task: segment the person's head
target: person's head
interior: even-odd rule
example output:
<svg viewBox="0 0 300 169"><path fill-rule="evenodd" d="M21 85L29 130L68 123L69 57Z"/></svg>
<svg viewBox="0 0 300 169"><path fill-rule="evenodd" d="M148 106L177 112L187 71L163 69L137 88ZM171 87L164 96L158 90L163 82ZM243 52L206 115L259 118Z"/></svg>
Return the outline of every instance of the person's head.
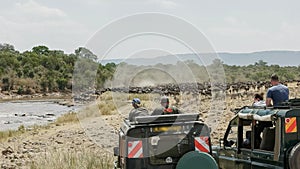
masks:
<svg viewBox="0 0 300 169"><path fill-rule="evenodd" d="M161 104L164 108L168 108L169 106L169 98L165 96L164 95L161 99Z"/></svg>
<svg viewBox="0 0 300 169"><path fill-rule="evenodd" d="M139 98L134 98L132 101L132 106L135 108L141 107L140 106L141 103Z"/></svg>
<svg viewBox="0 0 300 169"><path fill-rule="evenodd" d="M271 79L271 84L273 85L277 85L279 83L279 79L277 75L276 74L272 74Z"/></svg>
<svg viewBox="0 0 300 169"><path fill-rule="evenodd" d="M255 94L254 97L254 101L259 101L263 100L263 94Z"/></svg>

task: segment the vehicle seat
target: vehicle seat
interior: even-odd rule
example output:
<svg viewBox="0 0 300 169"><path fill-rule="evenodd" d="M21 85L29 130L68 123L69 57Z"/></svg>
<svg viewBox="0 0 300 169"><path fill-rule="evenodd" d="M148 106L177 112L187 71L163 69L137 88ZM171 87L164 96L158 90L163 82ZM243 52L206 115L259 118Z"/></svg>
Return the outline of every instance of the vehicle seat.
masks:
<svg viewBox="0 0 300 169"><path fill-rule="evenodd" d="M275 129L274 127L270 128L272 127L268 127L264 128L263 132L263 136L262 141L260 145L260 149L270 151L274 151L275 139Z"/></svg>

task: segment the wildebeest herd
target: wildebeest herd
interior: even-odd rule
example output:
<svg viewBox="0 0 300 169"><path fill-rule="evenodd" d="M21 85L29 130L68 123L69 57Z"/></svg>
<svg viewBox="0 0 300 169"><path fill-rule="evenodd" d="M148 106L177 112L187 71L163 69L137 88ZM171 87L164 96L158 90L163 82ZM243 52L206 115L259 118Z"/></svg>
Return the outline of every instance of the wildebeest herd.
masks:
<svg viewBox="0 0 300 169"><path fill-rule="evenodd" d="M207 83L185 83L173 84L175 83L162 84L154 86L148 86L138 87L134 86L124 87L119 87L103 88L95 91L91 91L82 93L78 96L74 97L75 101L84 101L93 100L99 96L103 93L108 91L132 94L158 94L162 96L164 95L169 96L175 96L185 94L189 95L190 94L194 96L203 96L203 98L210 98L214 92L222 92L228 96L232 99L247 97L252 97L256 93L264 93L271 85L269 81L259 81L255 82L247 82L225 83L216 83L214 84L206 82ZM300 85L300 80L296 80L292 81L281 82L286 85L291 83L295 83L293 91L297 92Z"/></svg>
<svg viewBox="0 0 300 169"><path fill-rule="evenodd" d="M97 96L107 91L127 93L134 94L157 94L170 96L174 96L182 94L187 94L207 96L207 97L212 96L212 91L222 91L229 95L233 98L249 94L255 92L262 92L269 88L271 85L269 81L259 81L257 82L240 82L227 84L225 83L218 83L214 84L208 83L184 83L174 84L172 83L153 86L135 87L131 86L129 87L107 88L96 91ZM299 87L300 85L300 81L285 81L284 84L295 82Z"/></svg>

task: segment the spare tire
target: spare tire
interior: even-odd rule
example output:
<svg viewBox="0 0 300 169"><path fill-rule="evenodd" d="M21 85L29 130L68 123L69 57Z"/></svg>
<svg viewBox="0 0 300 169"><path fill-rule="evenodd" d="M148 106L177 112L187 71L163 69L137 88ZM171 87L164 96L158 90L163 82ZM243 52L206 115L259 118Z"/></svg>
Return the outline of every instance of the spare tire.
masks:
<svg viewBox="0 0 300 169"><path fill-rule="evenodd" d="M289 160L289 165L290 169L300 169L300 143L299 143L295 145L292 149L290 153Z"/></svg>
<svg viewBox="0 0 300 169"><path fill-rule="evenodd" d="M212 157L212 156L206 153L193 151L187 153L179 159L176 169L218 169L218 166L216 162Z"/></svg>

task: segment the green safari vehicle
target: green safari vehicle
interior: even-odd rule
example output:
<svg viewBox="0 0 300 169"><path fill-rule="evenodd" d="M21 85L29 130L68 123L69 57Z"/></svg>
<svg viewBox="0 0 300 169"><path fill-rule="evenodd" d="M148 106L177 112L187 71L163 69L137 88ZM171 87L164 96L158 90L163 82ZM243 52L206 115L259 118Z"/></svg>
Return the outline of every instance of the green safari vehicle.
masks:
<svg viewBox="0 0 300 169"><path fill-rule="evenodd" d="M118 157L115 163L115 169L119 168L124 169L205 169L217 169L217 165L211 154L211 149L210 132L208 126L199 120L199 114L175 114L171 115L145 116L136 117L134 121L124 120L119 131L119 146L114 148L114 155Z"/></svg>
<svg viewBox="0 0 300 169"><path fill-rule="evenodd" d="M269 108L270 107L244 107L236 112L236 114L229 123L228 127L218 146L213 146L213 156L217 162L220 169L299 169L300 167L300 100L296 99L293 99L281 106Z"/></svg>

